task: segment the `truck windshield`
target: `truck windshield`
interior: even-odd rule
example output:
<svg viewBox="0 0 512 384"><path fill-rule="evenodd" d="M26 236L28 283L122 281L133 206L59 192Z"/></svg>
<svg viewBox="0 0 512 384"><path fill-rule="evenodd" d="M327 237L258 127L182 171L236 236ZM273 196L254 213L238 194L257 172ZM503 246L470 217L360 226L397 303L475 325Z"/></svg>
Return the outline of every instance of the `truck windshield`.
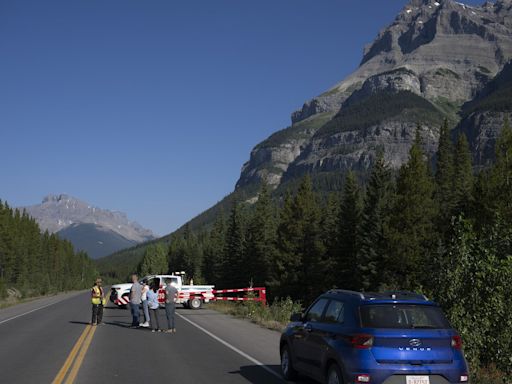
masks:
<svg viewBox="0 0 512 384"><path fill-rule="evenodd" d="M399 304L383 304L381 305L366 305L360 307L361 321L363 327L368 328L383 328L406 329L447 329L451 326L438 306Z"/></svg>

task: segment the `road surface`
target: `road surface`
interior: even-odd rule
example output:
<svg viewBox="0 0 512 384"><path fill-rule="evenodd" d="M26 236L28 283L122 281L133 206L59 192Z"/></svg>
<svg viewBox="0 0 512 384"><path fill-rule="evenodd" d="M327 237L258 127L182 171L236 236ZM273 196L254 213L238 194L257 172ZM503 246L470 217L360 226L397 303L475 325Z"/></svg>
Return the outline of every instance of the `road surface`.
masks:
<svg viewBox="0 0 512 384"><path fill-rule="evenodd" d="M61 295L43 299L0 310L0 383L137 383L170 382L183 384L220 383L260 383L265 384L284 383L279 374L278 333L241 320L206 309L196 311L178 309L176 319L177 334L152 333L144 329L130 329L131 318L128 310L110 306L104 310L104 326L90 327L90 294L81 292ZM165 311L160 309L160 322L165 325Z"/></svg>

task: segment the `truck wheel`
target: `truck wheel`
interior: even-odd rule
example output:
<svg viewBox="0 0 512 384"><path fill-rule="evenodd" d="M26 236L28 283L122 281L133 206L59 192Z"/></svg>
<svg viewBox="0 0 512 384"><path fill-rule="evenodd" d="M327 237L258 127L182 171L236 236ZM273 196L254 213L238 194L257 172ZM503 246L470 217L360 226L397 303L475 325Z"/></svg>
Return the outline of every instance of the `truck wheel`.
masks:
<svg viewBox="0 0 512 384"><path fill-rule="evenodd" d="M196 310L201 308L202 306L202 300L198 298L194 298L190 300L189 301L189 307L192 309Z"/></svg>

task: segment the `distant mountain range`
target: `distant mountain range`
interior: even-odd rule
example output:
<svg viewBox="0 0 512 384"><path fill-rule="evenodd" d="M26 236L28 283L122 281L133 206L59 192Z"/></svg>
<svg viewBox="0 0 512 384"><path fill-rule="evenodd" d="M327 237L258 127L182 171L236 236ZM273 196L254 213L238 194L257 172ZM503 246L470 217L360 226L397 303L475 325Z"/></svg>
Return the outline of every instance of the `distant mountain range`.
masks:
<svg viewBox="0 0 512 384"><path fill-rule="evenodd" d="M65 194L45 196L41 204L24 207L28 214L36 220L43 231L47 230L52 233L56 233L62 238L69 240L77 250L84 250L93 258L98 258L155 238L153 233L136 222L130 221L124 213L102 209L91 205L74 197Z"/></svg>

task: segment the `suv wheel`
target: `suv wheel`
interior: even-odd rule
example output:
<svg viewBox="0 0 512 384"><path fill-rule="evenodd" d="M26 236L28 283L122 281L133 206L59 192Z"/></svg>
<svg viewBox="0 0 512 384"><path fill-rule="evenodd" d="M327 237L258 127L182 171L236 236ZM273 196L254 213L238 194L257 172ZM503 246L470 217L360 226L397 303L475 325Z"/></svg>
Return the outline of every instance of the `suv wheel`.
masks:
<svg viewBox="0 0 512 384"><path fill-rule="evenodd" d="M286 380L295 380L297 377L297 371L294 369L288 345L284 344L281 350L281 369L283 376Z"/></svg>
<svg viewBox="0 0 512 384"><path fill-rule="evenodd" d="M336 363L332 363L334 364L331 364L328 370L326 380L326 384L342 384L343 380L340 368L339 367Z"/></svg>

